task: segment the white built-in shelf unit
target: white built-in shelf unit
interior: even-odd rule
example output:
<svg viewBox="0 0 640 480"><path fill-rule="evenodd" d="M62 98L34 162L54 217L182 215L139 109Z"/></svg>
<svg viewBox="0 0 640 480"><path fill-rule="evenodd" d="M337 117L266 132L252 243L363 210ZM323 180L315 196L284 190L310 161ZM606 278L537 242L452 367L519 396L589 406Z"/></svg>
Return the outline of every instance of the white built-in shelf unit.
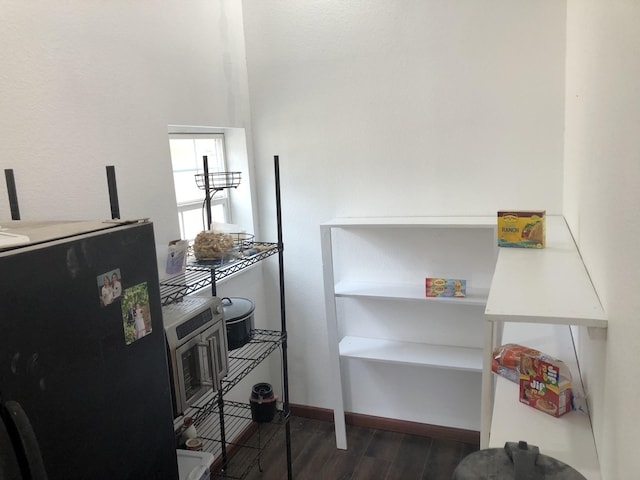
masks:
<svg viewBox="0 0 640 480"><path fill-rule="evenodd" d="M494 378L491 372L491 352L496 345L514 343L537 349L566 363L571 369L575 389L580 391L581 379L571 326L588 327L589 333L606 338L607 318L567 223L562 216L546 216L546 249L532 249L500 248L485 312L487 321L486 350L483 378L483 425L481 435L481 447L502 447L506 441L524 440L539 447L541 452L566 463L580 472L589 480L601 479L596 448L589 415L583 412L573 411L556 418L518 402L518 385L500 377Z"/></svg>
<svg viewBox="0 0 640 480"><path fill-rule="evenodd" d="M344 422L344 407L341 381L340 358L391 364L424 367L455 371L482 373L484 351L481 343L476 347L460 345L434 344L418 340L412 341L347 334L341 336L336 305L336 298L347 298L386 302L411 302L415 304L451 306L467 306L478 307L477 322L484 322L483 312L488 298L488 288L480 288L476 285L467 285L467 295L463 298L426 297L424 278L428 276L426 271L416 275L413 282L403 282L384 274L384 267L377 267L377 274L370 278L334 278L333 230L360 231L367 230L373 237L382 236L394 229L401 229L407 238L424 234L428 236L438 235L437 231L448 232L455 231L454 237L466 236L469 229L486 231L485 240L495 236L496 217L461 216L457 217L376 217L338 218L320 225L327 323L333 384L334 414L336 426L336 441L339 448L346 448L346 436ZM407 258L394 250L387 252L390 257L397 257L397 263L407 265ZM362 259L365 264L374 265L381 260L373 256ZM418 251L421 256L438 256L438 251ZM425 317L421 323L423 329L431 329L429 320ZM497 248L493 248L489 240L487 244L489 255L495 255ZM455 313L450 313L452 328L456 329ZM464 252L474 257L488 253L480 249L484 253ZM398 315L404 315L408 309L398 307ZM492 271L493 263L489 258L488 269ZM490 273L483 272L490 281Z"/></svg>

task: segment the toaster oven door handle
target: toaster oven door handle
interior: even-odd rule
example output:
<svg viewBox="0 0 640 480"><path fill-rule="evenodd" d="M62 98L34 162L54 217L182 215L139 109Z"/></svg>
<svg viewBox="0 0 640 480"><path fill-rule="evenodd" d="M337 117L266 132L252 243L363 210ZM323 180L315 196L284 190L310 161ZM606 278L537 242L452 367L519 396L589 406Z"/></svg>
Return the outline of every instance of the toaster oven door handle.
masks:
<svg viewBox="0 0 640 480"><path fill-rule="evenodd" d="M200 384L206 386L211 387L214 392L218 390L220 377L219 374L219 366L217 366L217 341L215 337L211 337L204 341L198 342L197 347L203 351L204 351L204 355L199 355L200 369L201 375ZM204 372L208 371L210 372L210 378L206 377Z"/></svg>
<svg viewBox="0 0 640 480"><path fill-rule="evenodd" d="M217 365L218 353L219 346L217 340L216 336L212 336L207 339L210 353L210 366L212 378L213 388L216 392L220 387L220 371L223 366Z"/></svg>

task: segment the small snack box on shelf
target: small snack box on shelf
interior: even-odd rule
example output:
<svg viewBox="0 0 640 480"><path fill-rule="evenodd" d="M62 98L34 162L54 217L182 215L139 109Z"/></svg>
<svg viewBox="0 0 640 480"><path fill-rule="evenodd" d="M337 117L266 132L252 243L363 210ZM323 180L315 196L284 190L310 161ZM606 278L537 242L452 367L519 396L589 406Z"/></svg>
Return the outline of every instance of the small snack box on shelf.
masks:
<svg viewBox="0 0 640 480"><path fill-rule="evenodd" d="M514 210L512 211L498 211L497 217L498 223L498 246L503 247L528 248L545 248L546 238L545 211L520 211Z"/></svg>
<svg viewBox="0 0 640 480"><path fill-rule="evenodd" d="M466 297L466 280L459 279L433 278L428 277L425 279L426 289L426 297Z"/></svg>

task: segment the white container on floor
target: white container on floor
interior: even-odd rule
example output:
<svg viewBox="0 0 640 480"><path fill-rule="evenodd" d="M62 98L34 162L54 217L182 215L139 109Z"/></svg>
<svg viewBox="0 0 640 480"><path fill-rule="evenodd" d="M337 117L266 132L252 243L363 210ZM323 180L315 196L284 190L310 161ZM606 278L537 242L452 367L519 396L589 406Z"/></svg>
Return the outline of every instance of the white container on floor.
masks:
<svg viewBox="0 0 640 480"><path fill-rule="evenodd" d="M210 468L213 463L214 458L212 454L207 452L184 450L178 449L177 454L179 473L179 480L210 480Z"/></svg>

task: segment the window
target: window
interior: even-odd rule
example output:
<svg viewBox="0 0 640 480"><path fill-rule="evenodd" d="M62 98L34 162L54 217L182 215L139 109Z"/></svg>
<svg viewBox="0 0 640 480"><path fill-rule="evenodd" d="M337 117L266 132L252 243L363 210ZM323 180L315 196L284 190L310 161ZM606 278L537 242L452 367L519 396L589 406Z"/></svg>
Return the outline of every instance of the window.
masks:
<svg viewBox="0 0 640 480"><path fill-rule="evenodd" d="M195 175L204 173L203 156L207 156L209 173L226 171L224 134L169 134L170 150L181 235L183 239L193 240L198 233L207 228L206 212L204 208L205 196L205 191L196 185ZM212 222L231 222L230 215L228 189L212 192L211 202Z"/></svg>

